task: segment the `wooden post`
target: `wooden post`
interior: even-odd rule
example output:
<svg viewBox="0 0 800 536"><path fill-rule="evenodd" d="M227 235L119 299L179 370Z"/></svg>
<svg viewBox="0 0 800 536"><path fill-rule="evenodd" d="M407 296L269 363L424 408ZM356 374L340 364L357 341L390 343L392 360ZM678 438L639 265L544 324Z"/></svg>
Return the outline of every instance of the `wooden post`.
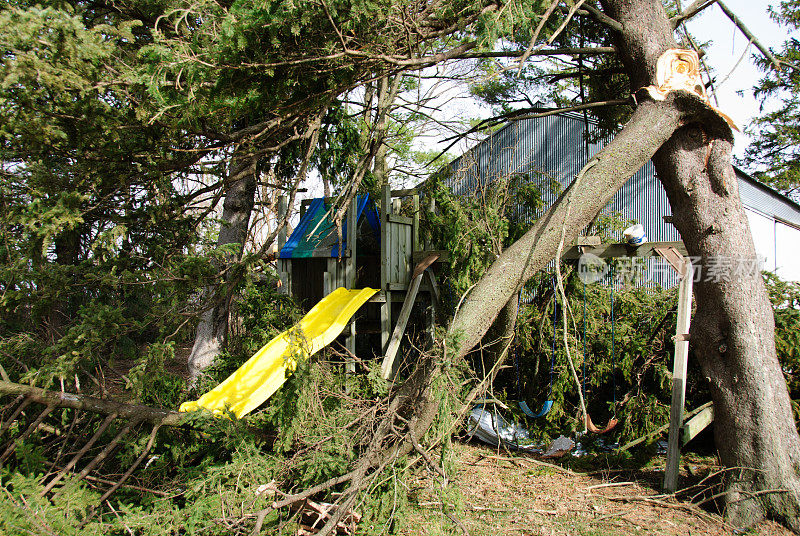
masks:
<svg viewBox="0 0 800 536"><path fill-rule="evenodd" d="M672 386L672 396L667 454L664 482L664 489L671 493L677 490L679 472L680 452L680 430L683 422L689 342L689 332L690 328L694 271L690 259L683 258L682 268L679 272L682 278L679 284L679 289Z"/></svg>
<svg viewBox="0 0 800 536"><path fill-rule="evenodd" d="M439 254L431 254L417 264L412 275L412 281L404 300L397 322L386 350L382 364L381 372L384 379L393 379L397 368L395 360L399 347L420 287L421 281L428 268L439 258ZM431 273L431 279L433 282L433 277Z"/></svg>
<svg viewBox="0 0 800 536"><path fill-rule="evenodd" d="M347 236L347 256L345 262L345 284L346 288L350 289L354 288L356 280L356 260L357 240L358 200L356 195L352 200L348 209L346 236Z"/></svg>
<svg viewBox="0 0 800 536"><path fill-rule="evenodd" d="M386 350L388 345L391 333L391 294L389 290L390 250L390 239L391 235L389 226L388 215L391 209L391 191L388 184L384 184L382 188L380 212L381 235L380 246L380 254L381 270L380 279L381 291L384 295L385 300L381 305L381 349L383 353Z"/></svg>
<svg viewBox="0 0 800 536"><path fill-rule="evenodd" d="M698 413L691 419L686 422L681 428L681 445L684 446L712 423L714 418L714 410L713 405L710 405Z"/></svg>
<svg viewBox="0 0 800 536"><path fill-rule="evenodd" d="M357 271L357 264L356 260L357 252L357 235L358 213L358 197L357 195L352 198L348 211L347 224L347 256L345 260L345 287L352 290L355 286ZM355 341L356 329L355 320L350 322L349 333L345 343L347 350L355 356ZM355 372L355 361L349 361L346 366L347 372Z"/></svg>
<svg viewBox="0 0 800 536"><path fill-rule="evenodd" d="M289 260L280 259L280 253L287 240L287 228L285 225L278 235L278 249L277 254L278 258L277 262L278 274L281 284L279 290L280 294L290 295L290 279L291 265ZM280 195L278 201L278 221L280 221L288 214L288 198L284 195Z"/></svg>
<svg viewBox="0 0 800 536"><path fill-rule="evenodd" d="M412 253L421 249L419 242L420 207L420 201L419 194L414 194L412 197L413 222L412 233Z"/></svg>
<svg viewBox="0 0 800 536"><path fill-rule="evenodd" d="M428 202L428 206L427 211L431 214L435 214L436 210L436 203L434 197L429 197ZM428 237L426 237L426 241L423 245L423 250L429 250L433 249L433 243L432 245Z"/></svg>
<svg viewBox="0 0 800 536"><path fill-rule="evenodd" d="M396 371L395 359L418 292L423 275L423 272L414 277L402 306L397 323L387 347L381 369L381 374L384 379L392 379Z"/></svg>

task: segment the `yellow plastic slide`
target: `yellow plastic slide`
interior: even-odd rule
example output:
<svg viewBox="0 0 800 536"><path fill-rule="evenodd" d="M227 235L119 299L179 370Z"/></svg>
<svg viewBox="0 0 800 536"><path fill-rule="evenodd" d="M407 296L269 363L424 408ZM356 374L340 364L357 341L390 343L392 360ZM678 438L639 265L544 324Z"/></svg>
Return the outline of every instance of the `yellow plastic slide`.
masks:
<svg viewBox="0 0 800 536"><path fill-rule="evenodd" d="M226 409L240 418L259 406L277 391L284 382L287 375L294 371L298 360L307 358L334 341L360 307L378 291L370 288L349 290L339 287L313 307L298 324L280 334L262 348L229 377L197 400L183 403L179 410L183 412L194 411L202 408L221 415Z"/></svg>

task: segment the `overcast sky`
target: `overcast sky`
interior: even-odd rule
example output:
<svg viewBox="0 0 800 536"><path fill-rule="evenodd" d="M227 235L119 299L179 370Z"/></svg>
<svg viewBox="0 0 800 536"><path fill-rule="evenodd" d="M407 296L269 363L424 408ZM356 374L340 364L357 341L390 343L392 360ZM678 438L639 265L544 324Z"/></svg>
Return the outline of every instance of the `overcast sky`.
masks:
<svg viewBox="0 0 800 536"><path fill-rule="evenodd" d="M753 98L751 89L763 75L752 62L752 56L759 53L755 47L751 47L746 56L737 67L733 70L748 45L748 40L735 27L718 6L714 5L688 23L689 30L697 39L713 41L705 59L707 65L715 70L716 80L721 81L728 77L717 89L719 108L734 119L740 129L744 129L752 117L759 114L759 102ZM749 28L765 46L778 50L789 35L787 28L779 25L769 17L767 10L768 5L778 5L778 1L754 0L726 0L726 5L739 16ZM741 155L748 144L748 138L742 134L736 134L735 155Z"/></svg>

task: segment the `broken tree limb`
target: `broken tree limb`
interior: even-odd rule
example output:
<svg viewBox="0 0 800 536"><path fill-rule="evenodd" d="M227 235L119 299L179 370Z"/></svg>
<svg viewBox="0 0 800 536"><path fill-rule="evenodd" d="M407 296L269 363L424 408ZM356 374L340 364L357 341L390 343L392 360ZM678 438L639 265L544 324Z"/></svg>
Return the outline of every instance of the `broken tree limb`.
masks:
<svg viewBox="0 0 800 536"><path fill-rule="evenodd" d="M535 273L556 257L564 228L563 240L567 243L574 241L582 229L586 227L626 181L647 162L678 127L681 121L701 106L700 99L683 92L674 92L664 102L642 101L623 130L587 164L580 188L568 187L551 207L524 236L504 251L487 271L483 278L466 298L450 327L450 333L459 337L459 354L463 355L479 342L509 298Z"/></svg>
<svg viewBox="0 0 800 536"><path fill-rule="evenodd" d="M715 0L696 0L683 11L670 19L670 23L672 24L673 28L677 28L682 22L694 16L717 1Z"/></svg>
<svg viewBox="0 0 800 536"><path fill-rule="evenodd" d="M167 410L101 399L89 396L57 391L52 391L10 382L0 381L0 395L24 395L28 403L35 402L56 407L78 409L106 415L114 414L123 419L145 421L154 424L173 426L181 424L186 418L186 414Z"/></svg>

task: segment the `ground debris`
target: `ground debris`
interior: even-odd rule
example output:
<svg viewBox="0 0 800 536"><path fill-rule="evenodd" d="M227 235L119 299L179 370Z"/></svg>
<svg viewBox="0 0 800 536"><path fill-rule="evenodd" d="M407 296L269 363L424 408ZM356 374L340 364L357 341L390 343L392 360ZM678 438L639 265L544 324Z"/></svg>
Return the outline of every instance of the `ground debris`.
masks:
<svg viewBox="0 0 800 536"><path fill-rule="evenodd" d="M332 514L336 512L338 506L330 503L322 502L316 502L309 499L304 499L289 506L290 510L296 513L299 509L299 527L297 532L297 536L314 536L324 526ZM348 510L347 512L337 524L334 534L339 534L347 536L355 533L358 522L361 520L362 515L353 510Z"/></svg>
<svg viewBox="0 0 800 536"><path fill-rule="evenodd" d="M451 451L456 469L451 471L445 501L437 479L422 471L417 480L408 483L410 489L414 490L406 520L400 534L407 536L422 536L465 532L441 512L445 511L457 518L470 535L513 536L533 535L574 536L606 535L621 536L732 536L737 533L725 524L720 516L701 509L693 504L662 495L659 484L663 476L663 467L644 468L635 470L606 470L593 473L579 473L537 460L529 454L500 454L498 450L475 444L454 443ZM792 532L772 522L763 522L747 533L756 536L790 536Z"/></svg>

